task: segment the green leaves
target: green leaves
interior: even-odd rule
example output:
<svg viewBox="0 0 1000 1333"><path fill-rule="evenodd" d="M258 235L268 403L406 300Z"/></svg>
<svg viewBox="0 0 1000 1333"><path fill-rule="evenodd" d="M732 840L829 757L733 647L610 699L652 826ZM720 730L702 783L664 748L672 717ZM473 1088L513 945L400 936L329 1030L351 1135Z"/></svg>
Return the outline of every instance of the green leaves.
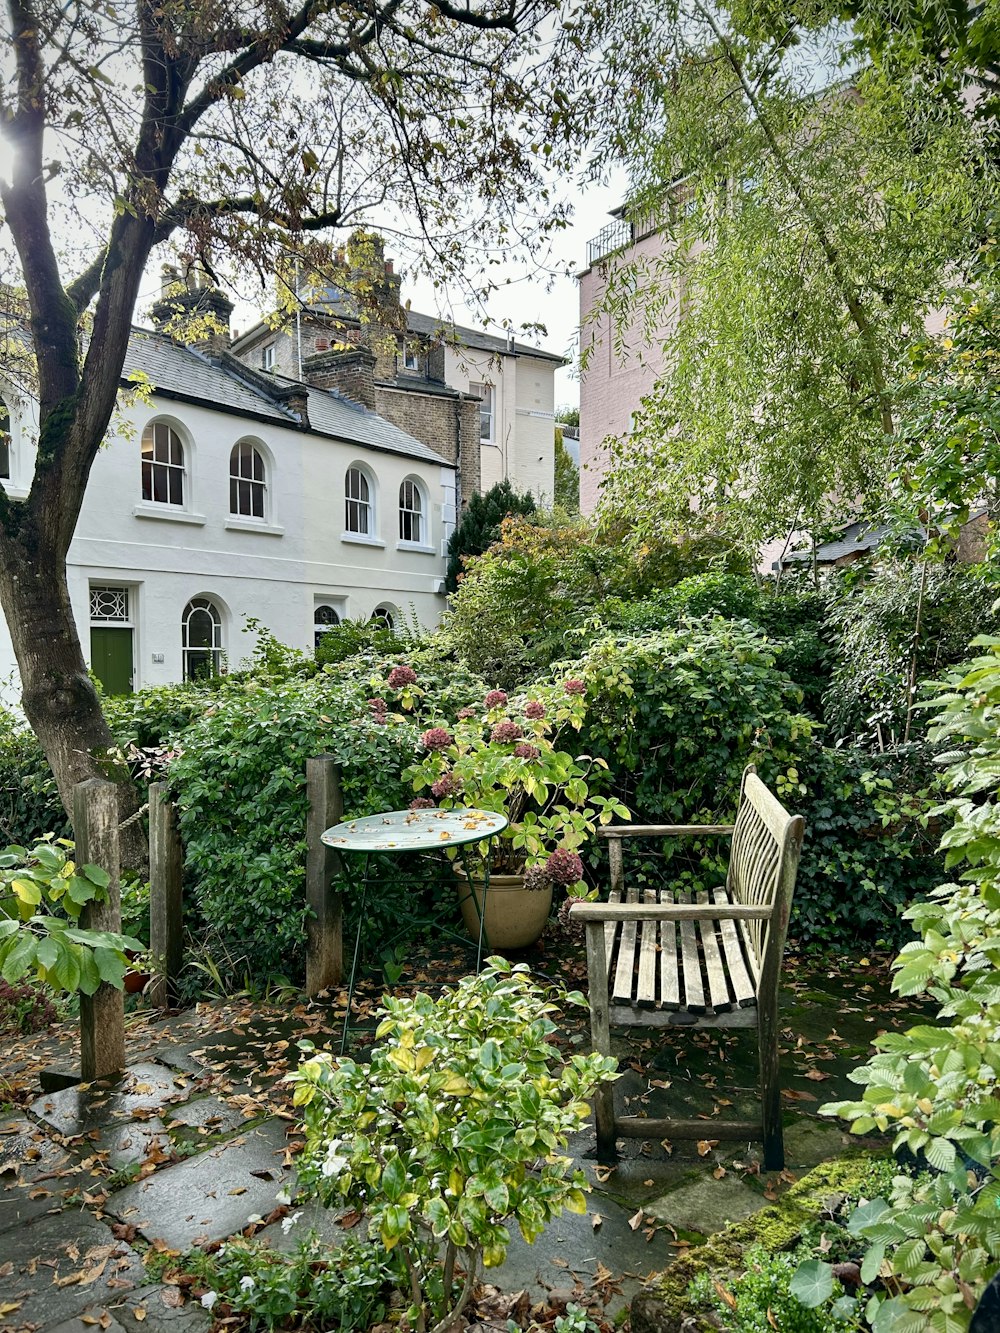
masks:
<svg viewBox="0 0 1000 1333"><path fill-rule="evenodd" d="M513 1224L531 1238L564 1209L586 1210L585 1179L560 1152L579 1123L579 1108L600 1082L615 1077L616 1062L609 1057L576 1055L564 1066L547 1039L553 1027L549 1012L562 995L534 983L527 968L496 958L483 971L434 1000L425 994L405 999L387 997L375 1047L367 1066L317 1053L288 1078L295 1086L294 1101L303 1106L308 1144L299 1164L302 1186L332 1207L350 1204L366 1215L370 1232L412 1266L419 1254L426 1277L421 1302L437 1321L448 1308L455 1293L440 1289L440 1251L430 1238L447 1238L447 1247L465 1252L461 1263L502 1264Z"/></svg>
<svg viewBox="0 0 1000 1333"><path fill-rule="evenodd" d="M831 1265L818 1260L810 1260L801 1264L791 1279L790 1288L792 1295L808 1308L815 1308L826 1302L833 1293L833 1277Z"/></svg>
<svg viewBox="0 0 1000 1333"><path fill-rule="evenodd" d="M30 848L8 847L0 855L0 977L12 984L30 972L59 991L93 994L103 982L121 990L127 961L125 949L142 950L141 942L123 935L79 928L75 923L86 903L104 900L110 880L108 873L94 864L77 868L69 857L72 843L43 841Z"/></svg>

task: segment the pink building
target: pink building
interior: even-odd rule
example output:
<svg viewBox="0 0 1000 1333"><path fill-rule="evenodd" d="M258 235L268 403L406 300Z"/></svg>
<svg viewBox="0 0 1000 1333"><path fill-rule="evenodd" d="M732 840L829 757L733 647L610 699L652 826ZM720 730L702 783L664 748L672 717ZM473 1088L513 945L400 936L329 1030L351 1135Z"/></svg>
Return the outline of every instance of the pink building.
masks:
<svg viewBox="0 0 1000 1333"><path fill-rule="evenodd" d="M580 345L585 367L581 379L580 406L580 500L582 513L592 512L598 501L600 484L609 464L604 442L608 436L625 437L630 433L633 414L643 396L651 391L663 367L663 346L671 331L668 325L651 334L638 318L626 330L616 330L612 318L599 310L609 281L613 282L616 269L633 266L654 268L668 243L652 219L641 223L628 222L617 209L611 222L587 245L587 266L578 276L580 300Z"/></svg>

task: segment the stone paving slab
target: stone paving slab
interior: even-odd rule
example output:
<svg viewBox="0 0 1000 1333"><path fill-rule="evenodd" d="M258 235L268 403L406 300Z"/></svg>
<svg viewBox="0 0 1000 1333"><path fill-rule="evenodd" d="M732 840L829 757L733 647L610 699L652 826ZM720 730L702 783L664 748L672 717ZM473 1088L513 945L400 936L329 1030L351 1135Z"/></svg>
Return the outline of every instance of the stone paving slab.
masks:
<svg viewBox="0 0 1000 1333"><path fill-rule="evenodd" d="M705 1236L713 1234L732 1222L740 1221L762 1208L767 1202L761 1191L754 1189L736 1175L728 1173L717 1181L707 1170L702 1178L681 1186L645 1205L645 1212L667 1223L680 1232L695 1233Z"/></svg>
<svg viewBox="0 0 1000 1333"><path fill-rule="evenodd" d="M0 1325L0 1329L18 1329L30 1324L44 1329L77 1318L91 1307L108 1307L122 1300L125 1293L145 1283L145 1272L139 1255L127 1244L114 1238L109 1227L85 1211L65 1210L56 1216L41 1218L3 1236L3 1265L10 1264L9 1274L0 1281L0 1301L16 1305Z"/></svg>
<svg viewBox="0 0 1000 1333"><path fill-rule="evenodd" d="M253 1215L266 1216L277 1204L276 1194L293 1186L293 1178L282 1162L286 1148L286 1121L272 1119L230 1141L152 1175L109 1197L104 1210L138 1229L148 1241L161 1240L170 1248L183 1252L207 1241L223 1239L244 1229Z"/></svg>
<svg viewBox="0 0 1000 1333"><path fill-rule="evenodd" d="M148 1119L172 1103L187 1098L189 1086L161 1063L131 1063L119 1079L98 1081L43 1095L30 1105L29 1111L65 1137L73 1137L122 1121Z"/></svg>
<svg viewBox="0 0 1000 1333"><path fill-rule="evenodd" d="M669 1231L661 1228L648 1241L643 1227L632 1228L629 1223L630 1213L611 1199L595 1192L589 1195L587 1215L566 1213L548 1224L540 1237L530 1246L515 1228L504 1265L484 1272L483 1279L511 1293L524 1288L535 1302L546 1298L551 1291L568 1292L577 1282L590 1289L599 1275L599 1264L613 1276L619 1289L605 1307L611 1316L628 1303L650 1275L663 1269L676 1254ZM600 1216L600 1226L594 1227L594 1216Z"/></svg>
<svg viewBox="0 0 1000 1333"><path fill-rule="evenodd" d="M62 1193L68 1182L59 1178L45 1179L71 1165L70 1153L50 1139L32 1122L20 1117L0 1122L0 1235L37 1217L62 1207ZM5 1246L0 1239L0 1254Z"/></svg>
<svg viewBox="0 0 1000 1333"><path fill-rule="evenodd" d="M244 1126L248 1121L240 1110L221 1098L213 1096L203 1096L169 1109L167 1123L170 1130L186 1137L203 1132L208 1136L227 1134Z"/></svg>

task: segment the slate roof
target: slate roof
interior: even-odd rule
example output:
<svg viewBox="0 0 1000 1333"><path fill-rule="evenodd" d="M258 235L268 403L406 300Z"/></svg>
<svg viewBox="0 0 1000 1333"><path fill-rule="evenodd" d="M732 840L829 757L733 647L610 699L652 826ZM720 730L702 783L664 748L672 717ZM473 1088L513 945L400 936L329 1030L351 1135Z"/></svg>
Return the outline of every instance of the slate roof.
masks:
<svg viewBox="0 0 1000 1333"><path fill-rule="evenodd" d="M819 545L816 550L816 560L818 564L831 564L847 555L864 553L877 548L890 530L884 525L870 526L862 522L853 522L847 526L837 538ZM814 555L810 549L788 552L784 557L782 563L812 561Z"/></svg>
<svg viewBox="0 0 1000 1333"><path fill-rule="evenodd" d="M412 311L406 311L407 325L410 332L429 337L443 337L474 349L487 351L496 354L513 354L519 356L528 356L562 365L567 364L567 357L514 341L509 343L506 337L491 334L482 330L454 324L442 319Z"/></svg>
<svg viewBox="0 0 1000 1333"><path fill-rule="evenodd" d="M126 379L133 370L143 373L160 393L247 418L271 421L299 430L303 429L298 417L280 401L284 392L269 395L261 383L262 377L249 370L244 374L232 360L222 364L161 334L146 330L133 330L123 370ZM436 464L452 466L434 450L385 419L334 392L303 385L306 390L311 433ZM277 390L286 391L298 382L270 375Z"/></svg>

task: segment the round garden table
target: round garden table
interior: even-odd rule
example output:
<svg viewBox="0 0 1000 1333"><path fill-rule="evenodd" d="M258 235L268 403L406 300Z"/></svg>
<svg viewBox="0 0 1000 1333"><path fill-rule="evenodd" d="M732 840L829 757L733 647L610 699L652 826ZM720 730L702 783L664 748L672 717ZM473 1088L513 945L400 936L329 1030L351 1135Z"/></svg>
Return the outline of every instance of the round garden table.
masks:
<svg viewBox="0 0 1000 1333"><path fill-rule="evenodd" d="M492 840L508 826L505 815L469 808L435 809L393 811L349 820L325 830L320 841L342 853L358 853L364 855L361 900L351 968L341 1050L342 1055L346 1046L360 947L372 855L393 855L464 848L473 843L486 842L482 906L474 891L472 876L464 855L461 859L479 918L479 933L476 970L481 964L484 942L488 944L484 930L486 898L489 888Z"/></svg>

